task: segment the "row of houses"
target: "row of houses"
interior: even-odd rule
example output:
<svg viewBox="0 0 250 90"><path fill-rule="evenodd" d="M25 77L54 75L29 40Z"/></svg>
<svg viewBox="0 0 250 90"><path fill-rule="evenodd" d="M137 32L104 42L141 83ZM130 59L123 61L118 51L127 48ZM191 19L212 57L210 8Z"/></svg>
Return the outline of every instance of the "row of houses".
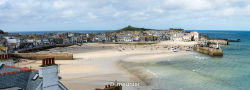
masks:
<svg viewBox="0 0 250 90"><path fill-rule="evenodd" d="M199 41L199 36L200 36L198 32L187 32L183 29L172 29L172 28L168 30L155 30L135 31L115 31L99 33L56 33L36 34L28 34L22 35L17 33L13 34L0 34L0 47L1 51L13 51L24 48L31 48L35 47L48 45L63 44L78 44L90 42L147 42L164 41L168 40L177 41Z"/></svg>
<svg viewBox="0 0 250 90"><path fill-rule="evenodd" d="M0 34L0 50L2 51L6 51L6 49L8 49L7 51L15 51L19 49L27 48L31 48L45 46L49 45L62 44L69 44L80 43L87 42L85 38L83 37L86 37L86 33L85 35L79 35L71 33L52 33L48 34L32 34L28 35L12 34Z"/></svg>
<svg viewBox="0 0 250 90"><path fill-rule="evenodd" d="M154 34L152 33L147 33L150 31L125 31L123 32L108 32L96 35L94 39L94 41L103 42L140 42L155 41L164 40L168 40L168 38L164 38L164 36L165 34L159 32ZM166 35L165 37L167 37Z"/></svg>

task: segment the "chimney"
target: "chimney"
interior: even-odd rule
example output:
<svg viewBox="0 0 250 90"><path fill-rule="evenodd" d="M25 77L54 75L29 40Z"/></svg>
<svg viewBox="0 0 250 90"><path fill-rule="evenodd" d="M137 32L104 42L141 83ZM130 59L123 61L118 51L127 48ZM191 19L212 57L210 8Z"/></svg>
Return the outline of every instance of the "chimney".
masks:
<svg viewBox="0 0 250 90"><path fill-rule="evenodd" d="M6 54L4 55L5 59L8 59L8 54Z"/></svg>
<svg viewBox="0 0 250 90"><path fill-rule="evenodd" d="M8 58L11 58L11 54L8 54Z"/></svg>
<svg viewBox="0 0 250 90"><path fill-rule="evenodd" d="M42 62L42 66L45 66L46 64L45 59L43 59Z"/></svg>
<svg viewBox="0 0 250 90"><path fill-rule="evenodd" d="M4 54L2 54L1 57L2 60L4 60Z"/></svg>
<svg viewBox="0 0 250 90"><path fill-rule="evenodd" d="M55 62L55 58L52 58L52 64L55 65L56 63Z"/></svg>
<svg viewBox="0 0 250 90"><path fill-rule="evenodd" d="M45 66L49 64L47 57L45 60Z"/></svg>
<svg viewBox="0 0 250 90"><path fill-rule="evenodd" d="M3 56L4 61L6 58L4 53Z"/></svg>
<svg viewBox="0 0 250 90"><path fill-rule="evenodd" d="M51 62L50 64L51 60L50 58L47 58L47 63L48 61L47 65L51 65Z"/></svg>
<svg viewBox="0 0 250 90"><path fill-rule="evenodd" d="M39 68L39 78L42 78L42 82L43 82L42 86L42 90L58 90L59 88L59 83L58 70L58 66L59 65L55 64L54 58L46 58L42 60L42 64Z"/></svg>
<svg viewBox="0 0 250 90"><path fill-rule="evenodd" d="M42 65L40 66L45 66L56 65L55 62L55 58L46 58L42 60Z"/></svg>
<svg viewBox="0 0 250 90"><path fill-rule="evenodd" d="M49 58L49 65L52 65L52 58Z"/></svg>

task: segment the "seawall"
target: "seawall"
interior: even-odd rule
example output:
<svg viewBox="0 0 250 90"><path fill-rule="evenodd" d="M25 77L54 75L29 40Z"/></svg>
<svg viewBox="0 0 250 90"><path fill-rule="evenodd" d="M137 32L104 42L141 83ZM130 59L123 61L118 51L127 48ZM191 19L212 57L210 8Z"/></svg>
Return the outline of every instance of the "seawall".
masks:
<svg viewBox="0 0 250 90"><path fill-rule="evenodd" d="M195 46L193 49L198 52L212 56L223 56L223 50L221 49L212 48L206 47Z"/></svg>
<svg viewBox="0 0 250 90"><path fill-rule="evenodd" d="M41 60L45 58L55 58L55 60L73 60L73 54L65 53L50 53L46 54L34 53L17 53L13 54L15 57L19 57L24 59L37 60Z"/></svg>
<svg viewBox="0 0 250 90"><path fill-rule="evenodd" d="M23 53L34 52L43 50L57 47L67 47L73 45L71 44L55 44L57 45L52 45L40 46L32 48L27 48L19 50L16 52Z"/></svg>

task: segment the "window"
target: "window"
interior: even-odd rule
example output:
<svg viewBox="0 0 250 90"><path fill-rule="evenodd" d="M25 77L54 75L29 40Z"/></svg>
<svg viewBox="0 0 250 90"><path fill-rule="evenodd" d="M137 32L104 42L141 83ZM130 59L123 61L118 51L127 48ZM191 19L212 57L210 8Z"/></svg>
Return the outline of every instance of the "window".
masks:
<svg viewBox="0 0 250 90"><path fill-rule="evenodd" d="M32 79L32 80L36 80L37 79L39 75L37 74L35 74L33 78Z"/></svg>

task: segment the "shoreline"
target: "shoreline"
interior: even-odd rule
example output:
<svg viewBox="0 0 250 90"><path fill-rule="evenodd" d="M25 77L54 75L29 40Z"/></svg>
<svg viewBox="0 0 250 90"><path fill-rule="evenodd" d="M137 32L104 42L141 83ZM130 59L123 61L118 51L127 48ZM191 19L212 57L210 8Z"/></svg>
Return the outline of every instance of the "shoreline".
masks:
<svg viewBox="0 0 250 90"><path fill-rule="evenodd" d="M164 61L168 61L173 58L179 56L187 55L191 53L194 53L192 52L180 52L174 53L170 52L166 52L164 53L160 53L160 55L157 54L148 56L148 54L138 55L134 57L124 59L117 62L117 66L118 65L124 69L128 72L134 75L146 84L146 86L152 86L152 83L154 82L150 82L155 76L156 78L155 73L147 71L148 70L144 68L144 66L151 65L155 64L155 62ZM143 57L145 58L136 59L132 59L136 57ZM163 54L169 54L167 55L161 55Z"/></svg>

